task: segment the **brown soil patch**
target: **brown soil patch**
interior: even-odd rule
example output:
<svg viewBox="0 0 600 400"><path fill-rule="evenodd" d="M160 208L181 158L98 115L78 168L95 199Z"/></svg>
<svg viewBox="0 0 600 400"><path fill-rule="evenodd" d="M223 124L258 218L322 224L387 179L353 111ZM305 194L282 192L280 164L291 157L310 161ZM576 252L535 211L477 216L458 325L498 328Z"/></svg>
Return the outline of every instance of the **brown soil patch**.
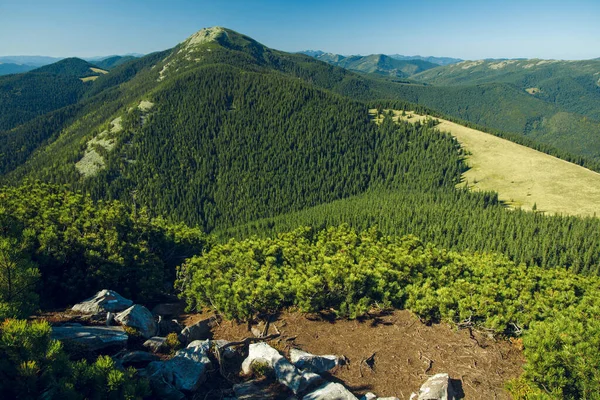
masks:
<svg viewBox="0 0 600 400"><path fill-rule="evenodd" d="M365 320L343 320L331 321L322 317L289 312L282 313L271 325L275 327L268 332L273 334L277 328L281 333L281 337L269 343L285 353L293 346L315 354L334 354L347 357L348 364L332 371L331 379L340 381L356 394L362 395L370 390L379 396L395 396L406 400L429 376L446 371L452 378L461 380L466 399L510 399L509 395L503 388L505 382L521 374L524 361L521 350L507 341L493 339L476 332L472 337L468 330L458 330L446 324L423 325L410 311L396 311L387 315ZM239 340L252 335L248 330L248 325L225 320L213 329L214 339ZM210 312L184 316L185 325L189 325L209 316ZM374 361L372 370L365 361L372 356Z"/></svg>

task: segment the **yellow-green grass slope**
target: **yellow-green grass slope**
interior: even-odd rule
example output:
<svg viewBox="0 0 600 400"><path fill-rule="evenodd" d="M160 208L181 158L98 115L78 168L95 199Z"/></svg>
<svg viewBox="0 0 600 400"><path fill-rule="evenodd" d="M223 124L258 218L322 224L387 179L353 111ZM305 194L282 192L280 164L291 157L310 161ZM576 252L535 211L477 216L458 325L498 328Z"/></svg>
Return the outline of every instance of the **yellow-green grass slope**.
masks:
<svg viewBox="0 0 600 400"><path fill-rule="evenodd" d="M436 126L440 131L449 133L458 140L461 145L467 152L467 162L470 168L463 176L463 184L474 190L498 192L499 198L511 206L529 210L536 208L538 212L583 216L600 215L600 174L582 167L493 135L438 118L440 123ZM403 117L401 111L394 111L394 120L403 119L410 122L423 121L426 116L407 111Z"/></svg>

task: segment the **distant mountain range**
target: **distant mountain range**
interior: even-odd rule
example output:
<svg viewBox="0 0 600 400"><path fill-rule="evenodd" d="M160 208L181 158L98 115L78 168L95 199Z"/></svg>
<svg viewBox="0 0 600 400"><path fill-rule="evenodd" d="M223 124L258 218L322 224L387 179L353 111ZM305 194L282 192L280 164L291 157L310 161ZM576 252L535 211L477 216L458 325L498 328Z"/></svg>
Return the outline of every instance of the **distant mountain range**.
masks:
<svg viewBox="0 0 600 400"><path fill-rule="evenodd" d="M34 70L34 69L55 63L64 59L60 57L36 56L0 56L0 76L12 74L23 73ZM111 69L121 64L144 55L136 52L124 55L98 56L94 57L84 58L84 60L92 63L102 69Z"/></svg>
<svg viewBox="0 0 600 400"><path fill-rule="evenodd" d="M422 56L418 55L412 56L408 56L397 54L391 54L385 56L398 60L406 61L417 60L425 61L431 63L439 65L448 65L456 63L463 61L462 59L449 57ZM328 53L318 50L307 50L299 52L312 57L319 58L326 54L334 54L332 53ZM346 56L335 54L336 56L344 58L353 57L362 57L357 55L350 56Z"/></svg>
<svg viewBox="0 0 600 400"><path fill-rule="evenodd" d="M354 56L345 56L337 54L320 52L321 51L308 51L302 53L310 56L322 61L350 70L363 73L371 73L402 78L406 78L423 71L440 66L438 64L418 59L410 59L401 60L382 54L376 54L365 56L356 55Z"/></svg>

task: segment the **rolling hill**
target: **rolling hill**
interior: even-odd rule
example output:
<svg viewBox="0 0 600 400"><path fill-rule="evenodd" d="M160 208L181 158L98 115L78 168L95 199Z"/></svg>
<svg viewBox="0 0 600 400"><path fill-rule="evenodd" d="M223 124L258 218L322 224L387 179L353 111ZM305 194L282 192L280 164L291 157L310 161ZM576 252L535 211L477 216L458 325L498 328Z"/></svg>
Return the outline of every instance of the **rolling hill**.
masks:
<svg viewBox="0 0 600 400"><path fill-rule="evenodd" d="M77 58L63 59L56 63L44 66L23 74L12 75L0 77L0 128L0 132L12 129L41 115L74 104L79 101L91 86L81 80L87 77L96 77L103 74L93 65Z"/></svg>

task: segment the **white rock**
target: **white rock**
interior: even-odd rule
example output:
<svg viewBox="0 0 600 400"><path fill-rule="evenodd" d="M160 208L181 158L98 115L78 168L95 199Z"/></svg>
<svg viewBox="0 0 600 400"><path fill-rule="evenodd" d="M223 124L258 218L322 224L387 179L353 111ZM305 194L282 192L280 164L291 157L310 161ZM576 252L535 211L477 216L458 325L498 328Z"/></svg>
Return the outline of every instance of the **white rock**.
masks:
<svg viewBox="0 0 600 400"><path fill-rule="evenodd" d="M291 348L290 353L290 360L297 368L320 374L330 370L337 366L339 362L339 357L332 355L327 355L319 356L300 350Z"/></svg>
<svg viewBox="0 0 600 400"><path fill-rule="evenodd" d="M125 326L131 327L136 329L147 339L154 336L157 332L158 327L153 315L151 313L146 307L139 305L134 305L116 315L115 320Z"/></svg>
<svg viewBox="0 0 600 400"><path fill-rule="evenodd" d="M446 373L440 373L431 377L422 385L416 398L417 400L452 400L457 399L450 381L449 375ZM415 398L411 394L411 399Z"/></svg>
<svg viewBox="0 0 600 400"><path fill-rule="evenodd" d="M337 383L328 382L318 388L314 391L304 396L302 400L358 400L356 396L355 396L342 385Z"/></svg>
<svg viewBox="0 0 600 400"><path fill-rule="evenodd" d="M87 299L84 301L73 306L71 310L88 314L96 314L110 312L118 312L126 309L134 303L130 300L126 299L117 293L111 290L101 290L92 297Z"/></svg>
<svg viewBox="0 0 600 400"><path fill-rule="evenodd" d="M319 375L309 372L301 372L286 359L275 349L263 342L259 343L250 344L249 349L249 354L242 364L242 370L244 374L250 374L252 371L252 365L256 363L265 363L269 368L274 370L278 382L286 386L296 394L304 391L322 380Z"/></svg>

